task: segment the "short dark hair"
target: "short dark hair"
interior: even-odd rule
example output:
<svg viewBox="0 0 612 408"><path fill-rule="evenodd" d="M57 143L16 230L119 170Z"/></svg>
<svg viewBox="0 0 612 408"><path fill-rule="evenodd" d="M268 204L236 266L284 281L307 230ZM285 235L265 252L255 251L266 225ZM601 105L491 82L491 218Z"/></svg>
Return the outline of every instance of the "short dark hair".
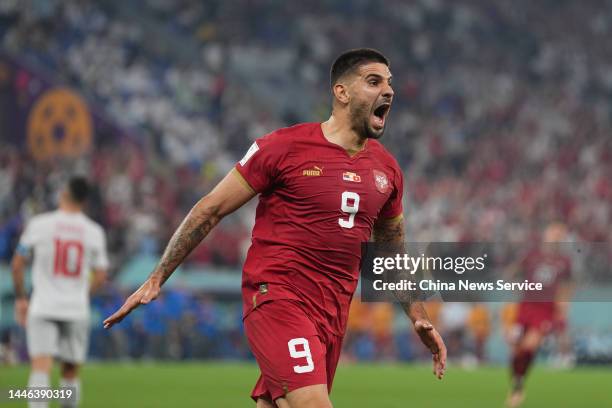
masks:
<svg viewBox="0 0 612 408"><path fill-rule="evenodd" d="M88 181L83 177L79 176L71 177L68 183L68 191L72 200L77 203L82 204L86 201L90 193L90 186Z"/></svg>
<svg viewBox="0 0 612 408"><path fill-rule="evenodd" d="M330 75L330 86L333 87L341 77L348 73L351 73L361 65L366 63L375 62L383 63L388 66L390 65L389 60L380 52L374 49L368 48L359 48L357 49L352 49L344 52L336 58L331 68Z"/></svg>

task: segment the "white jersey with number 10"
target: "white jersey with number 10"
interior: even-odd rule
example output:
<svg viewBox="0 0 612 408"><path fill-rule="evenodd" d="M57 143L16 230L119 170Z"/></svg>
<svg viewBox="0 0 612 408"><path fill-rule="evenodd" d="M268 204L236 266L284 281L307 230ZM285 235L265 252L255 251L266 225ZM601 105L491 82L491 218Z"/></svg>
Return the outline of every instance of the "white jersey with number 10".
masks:
<svg viewBox="0 0 612 408"><path fill-rule="evenodd" d="M33 217L27 225L20 239L18 250L21 254L33 253L32 274L33 293L30 300L29 315L62 320L74 320L87 319L89 315L89 293L90 273L93 268L108 269L108 260L104 232L100 226L82 213L70 213L58 210Z"/></svg>

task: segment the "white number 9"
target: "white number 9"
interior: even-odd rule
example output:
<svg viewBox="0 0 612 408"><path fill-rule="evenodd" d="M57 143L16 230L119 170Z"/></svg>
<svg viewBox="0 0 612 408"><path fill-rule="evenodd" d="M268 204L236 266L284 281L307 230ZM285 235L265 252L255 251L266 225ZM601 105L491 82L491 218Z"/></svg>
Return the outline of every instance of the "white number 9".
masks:
<svg viewBox="0 0 612 408"><path fill-rule="evenodd" d="M310 350L308 340L304 338L294 338L289 341L288 344L289 351L292 358L306 358L306 365L295 365L293 368L297 374L311 372L314 370L314 364ZM303 345L303 350L299 351L296 347L298 345Z"/></svg>
<svg viewBox="0 0 612 408"><path fill-rule="evenodd" d="M360 197L357 193L353 192L346 191L342 193L341 211L349 214L348 220L342 219L344 218L339 218L339 225L344 228L352 228L354 225L354 220L355 216L358 211L359 207ZM352 205L349 205L349 200L353 200Z"/></svg>

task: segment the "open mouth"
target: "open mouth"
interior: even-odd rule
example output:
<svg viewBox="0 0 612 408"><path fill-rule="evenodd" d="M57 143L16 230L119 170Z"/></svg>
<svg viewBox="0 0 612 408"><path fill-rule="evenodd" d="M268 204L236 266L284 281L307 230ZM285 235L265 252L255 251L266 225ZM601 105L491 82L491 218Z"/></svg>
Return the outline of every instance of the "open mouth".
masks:
<svg viewBox="0 0 612 408"><path fill-rule="evenodd" d="M386 102L379 105L374 109L372 118L373 126L380 129L384 127L386 117L390 109L390 103Z"/></svg>

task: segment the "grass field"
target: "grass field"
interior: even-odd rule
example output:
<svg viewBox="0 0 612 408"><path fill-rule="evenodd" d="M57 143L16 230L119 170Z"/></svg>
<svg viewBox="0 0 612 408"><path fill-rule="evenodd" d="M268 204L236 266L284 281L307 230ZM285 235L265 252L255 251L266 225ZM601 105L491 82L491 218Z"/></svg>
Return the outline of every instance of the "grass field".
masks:
<svg viewBox="0 0 612 408"><path fill-rule="evenodd" d="M83 371L84 395L83 407L165 407L205 407L220 408L255 407L247 397L258 374L255 365L232 363L149 363L136 364L88 364ZM399 365L340 365L331 398L336 408L348 407L483 408L501 408L507 391L507 372L502 368L481 368L471 371L450 367L443 382L436 380L427 366ZM537 366L527 384L527 398L524 408L601 408L612 407L612 369L601 368L577 369L570 371L551 371ZM22 387L27 383L28 369L24 366L9 368L0 366L0 388ZM12 403L0 404L9 407L24 407L26 404Z"/></svg>

